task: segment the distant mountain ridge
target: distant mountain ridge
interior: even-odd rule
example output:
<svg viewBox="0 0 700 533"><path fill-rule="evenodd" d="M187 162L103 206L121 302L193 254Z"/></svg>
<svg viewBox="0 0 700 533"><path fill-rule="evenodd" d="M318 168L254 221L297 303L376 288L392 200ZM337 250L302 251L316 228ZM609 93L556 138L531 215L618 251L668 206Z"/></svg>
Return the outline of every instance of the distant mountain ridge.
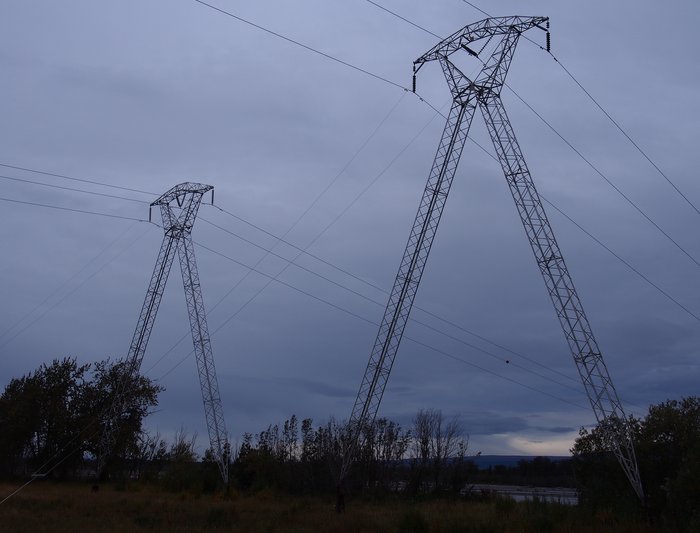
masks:
<svg viewBox="0 0 700 533"><path fill-rule="evenodd" d="M524 455L479 455L466 457L466 459L471 461L481 470L487 469L494 466L504 466L509 468L517 466L519 461L524 460L529 462L538 457L542 457L548 459L553 462L557 462L569 459L571 459L571 456L546 456Z"/></svg>

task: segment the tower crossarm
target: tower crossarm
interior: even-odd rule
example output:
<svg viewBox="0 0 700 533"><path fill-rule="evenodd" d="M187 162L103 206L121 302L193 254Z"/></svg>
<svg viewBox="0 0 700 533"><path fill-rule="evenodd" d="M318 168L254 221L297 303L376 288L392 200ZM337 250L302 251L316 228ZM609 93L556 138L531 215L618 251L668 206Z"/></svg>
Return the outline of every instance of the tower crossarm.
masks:
<svg viewBox="0 0 700 533"><path fill-rule="evenodd" d="M414 68L418 69L425 63L449 56L455 52L466 49L472 53L468 46L471 43L482 39L513 32L522 33L534 27L538 27L546 31L545 25L549 19L545 17L537 17L512 16L508 17L497 17L489 18L468 25L454 33L437 44L414 62Z"/></svg>
<svg viewBox="0 0 700 533"><path fill-rule="evenodd" d="M473 85L473 89L482 99L493 94L499 94L504 84L521 32L511 28L499 42L495 48L479 73Z"/></svg>
<svg viewBox="0 0 700 533"><path fill-rule="evenodd" d="M182 207L188 195L197 195L200 199L207 192L212 190L214 186L191 182L185 182L175 186L166 192L150 204L151 206L162 205L167 205L174 201L177 203L178 207Z"/></svg>
<svg viewBox="0 0 700 533"><path fill-rule="evenodd" d="M483 66L474 82L467 76L446 56L440 57L439 61L451 92L454 100L464 101L471 98L486 98L493 94L499 94L505 80L520 35L519 31L508 31L499 42L491 54L487 61L483 62Z"/></svg>

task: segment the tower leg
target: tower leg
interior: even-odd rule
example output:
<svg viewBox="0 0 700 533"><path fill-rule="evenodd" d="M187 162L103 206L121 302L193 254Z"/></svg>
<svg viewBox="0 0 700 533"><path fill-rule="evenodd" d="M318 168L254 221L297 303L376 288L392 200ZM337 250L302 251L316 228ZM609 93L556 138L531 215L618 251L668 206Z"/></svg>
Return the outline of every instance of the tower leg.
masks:
<svg viewBox="0 0 700 533"><path fill-rule="evenodd" d="M166 233L164 236L142 307L130 346L125 366L125 373L121 381L117 386L112 404L107 414L103 431L100 440L97 461L97 475L99 479L104 476L107 458L113 450L118 431L119 421L128 405L128 385L133 377L138 375L142 361L173 262L177 246L176 238Z"/></svg>
<svg viewBox="0 0 700 533"><path fill-rule="evenodd" d="M490 135L534 255L573 357L596 418L605 430L615 454L638 497L643 501L644 495L629 424L574 285L549 222L500 97L496 95L491 95L479 102Z"/></svg>
<svg viewBox="0 0 700 533"><path fill-rule="evenodd" d="M474 100L461 101L454 100L411 231L379 329L349 422L351 435L345 451L339 479L341 486L353 460L363 427L374 422L413 303L461 154L476 109Z"/></svg>
<svg viewBox="0 0 700 533"><path fill-rule="evenodd" d="M228 485L228 472L230 453L218 383L209 334L199 277L191 236L188 232L180 239L178 250L188 312L206 420L211 449L215 456L224 484Z"/></svg>

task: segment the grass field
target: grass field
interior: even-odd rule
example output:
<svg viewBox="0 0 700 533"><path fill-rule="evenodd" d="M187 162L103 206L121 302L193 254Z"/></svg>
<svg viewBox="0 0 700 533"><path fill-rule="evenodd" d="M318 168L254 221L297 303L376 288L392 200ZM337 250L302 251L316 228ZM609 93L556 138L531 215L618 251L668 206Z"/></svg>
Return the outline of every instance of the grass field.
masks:
<svg viewBox="0 0 700 533"><path fill-rule="evenodd" d="M641 532L653 530L638 521L618 517L608 512L589 513L580 508L540 503L517 503L507 500L481 502L431 499L416 501L389 499L378 501L347 499L347 512L338 516L334 511L332 497L296 497L270 492L262 492L249 496L234 494L226 498L221 495L201 495L167 493L156 487L135 484L122 491L105 484L94 494L87 484L58 484L36 481L0 506L0 530L4 532L28 532L59 531L84 533L106 531L222 531L264 532L283 531L322 533L326 532L401 531L410 532L475 532L618 531ZM16 485L0 484L0 496L4 497L15 489Z"/></svg>

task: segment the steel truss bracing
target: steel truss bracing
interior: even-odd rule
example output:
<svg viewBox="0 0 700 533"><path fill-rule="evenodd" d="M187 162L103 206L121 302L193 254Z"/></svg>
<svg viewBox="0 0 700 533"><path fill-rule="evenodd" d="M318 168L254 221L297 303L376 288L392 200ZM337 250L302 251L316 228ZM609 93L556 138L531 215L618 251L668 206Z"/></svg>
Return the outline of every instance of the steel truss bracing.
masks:
<svg viewBox="0 0 700 533"><path fill-rule="evenodd" d="M207 425L211 449L215 456L224 483L228 484L228 468L230 452L208 329L199 276L196 263L191 232L204 194L214 190L212 186L195 183L183 183L171 189L151 204L160 208L165 233L133 337L126 362L125 377L117 389L102 437L98 462L98 475L104 471L106 458L114 446L120 418L128 411L130 399L127 384L138 375L152 329L176 253L180 264Z"/></svg>
<svg viewBox="0 0 700 533"><path fill-rule="evenodd" d="M644 495L629 425L621 403L562 255L500 98L495 95L483 103L480 107L533 252L568 343L579 373L597 420L606 430L608 444L614 452L638 497L643 501Z"/></svg>
<svg viewBox="0 0 700 533"><path fill-rule="evenodd" d="M349 421L350 437L341 469L340 482L347 475L364 427L373 424L394 361L449 190L476 107L480 108L525 230L597 420L606 431L606 440L618 459L636 494L643 500L644 496L628 422L585 313L500 98L500 94L520 35L533 26L548 31L548 19L544 17L503 17L488 19L469 25L442 41L414 62L414 74L426 63L437 60L440 64L453 96L453 103L409 239ZM460 49L477 58L481 54L468 46L473 42L500 35L500 40L473 81L463 74L448 58Z"/></svg>

